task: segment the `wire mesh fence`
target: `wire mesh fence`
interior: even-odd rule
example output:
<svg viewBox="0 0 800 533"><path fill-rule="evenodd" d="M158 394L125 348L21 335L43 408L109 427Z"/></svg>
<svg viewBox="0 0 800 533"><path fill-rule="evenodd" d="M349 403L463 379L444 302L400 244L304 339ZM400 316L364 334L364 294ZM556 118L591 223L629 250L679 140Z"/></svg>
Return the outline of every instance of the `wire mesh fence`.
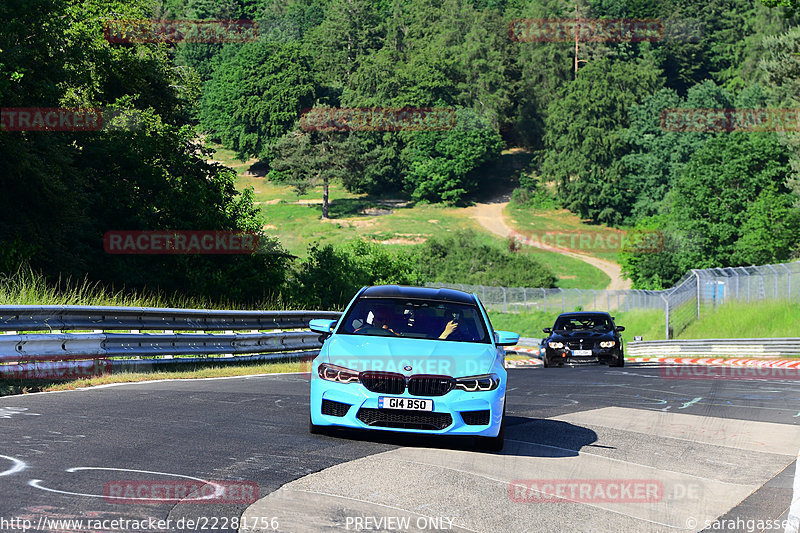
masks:
<svg viewBox="0 0 800 533"><path fill-rule="evenodd" d="M688 272L671 288L663 290L608 290L502 287L445 283L427 283L426 286L458 289L477 294L488 310L512 313L519 313L535 311L554 312L564 312L576 310L625 311L648 309L663 310L665 317L665 338L672 338L685 328L705 311L727 302L751 302L763 300L779 300L800 301L800 261L791 263L741 267L695 269Z"/></svg>

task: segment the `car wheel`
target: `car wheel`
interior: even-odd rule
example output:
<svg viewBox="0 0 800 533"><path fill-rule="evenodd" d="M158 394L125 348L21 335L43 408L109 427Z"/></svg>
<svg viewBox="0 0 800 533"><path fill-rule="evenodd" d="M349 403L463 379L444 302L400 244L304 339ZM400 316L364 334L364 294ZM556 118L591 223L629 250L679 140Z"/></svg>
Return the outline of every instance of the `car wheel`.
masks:
<svg viewBox="0 0 800 533"><path fill-rule="evenodd" d="M505 412L505 405L502 418L500 429L498 435L495 437L478 437L478 447L482 450L487 451L498 452L502 450L504 445Z"/></svg>
<svg viewBox="0 0 800 533"><path fill-rule="evenodd" d="M550 367L551 366L549 363L549 359L545 356L543 359L543 367L546 368Z"/></svg>
<svg viewBox="0 0 800 533"><path fill-rule="evenodd" d="M624 365L624 356L622 353L618 353L619 357L608 366L619 367L623 367Z"/></svg>

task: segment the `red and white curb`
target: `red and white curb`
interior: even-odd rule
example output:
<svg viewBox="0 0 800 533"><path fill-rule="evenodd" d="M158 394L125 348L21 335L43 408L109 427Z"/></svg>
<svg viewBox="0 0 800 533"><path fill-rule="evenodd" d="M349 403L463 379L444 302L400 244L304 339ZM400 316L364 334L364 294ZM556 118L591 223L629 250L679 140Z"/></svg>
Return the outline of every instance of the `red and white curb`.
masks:
<svg viewBox="0 0 800 533"><path fill-rule="evenodd" d="M800 358L786 359L735 358L722 358L654 357L635 357L626 358L626 362L647 363L678 364L747 367L774 368L785 368L800 369ZM506 361L506 368L543 366L543 362L539 358ZM539 353L538 348L514 347L507 351L519 353Z"/></svg>

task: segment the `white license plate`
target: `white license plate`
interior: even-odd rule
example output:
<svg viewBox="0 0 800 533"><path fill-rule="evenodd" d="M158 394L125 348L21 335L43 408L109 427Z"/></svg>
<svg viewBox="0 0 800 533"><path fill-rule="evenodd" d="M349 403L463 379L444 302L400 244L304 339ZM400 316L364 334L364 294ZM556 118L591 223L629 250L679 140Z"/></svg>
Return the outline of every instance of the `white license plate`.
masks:
<svg viewBox="0 0 800 533"><path fill-rule="evenodd" d="M378 407L388 409L397 409L419 411L433 411L433 400L425 399L408 398L398 397L378 397Z"/></svg>
<svg viewBox="0 0 800 533"><path fill-rule="evenodd" d="M589 356L593 355L592 350L573 350L572 354L578 356Z"/></svg>

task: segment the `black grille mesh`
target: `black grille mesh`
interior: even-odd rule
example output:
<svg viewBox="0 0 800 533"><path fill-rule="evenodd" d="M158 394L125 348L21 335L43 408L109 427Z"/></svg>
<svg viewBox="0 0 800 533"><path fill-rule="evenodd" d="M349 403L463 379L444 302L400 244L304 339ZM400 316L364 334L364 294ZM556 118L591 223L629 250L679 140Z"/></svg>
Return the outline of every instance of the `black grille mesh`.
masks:
<svg viewBox="0 0 800 533"><path fill-rule="evenodd" d="M476 411L468 411L460 412L461 416L463 420L466 425L488 425L490 417L490 410L478 410Z"/></svg>
<svg viewBox="0 0 800 533"><path fill-rule="evenodd" d="M359 378L362 384L371 392L387 394L402 394L405 390L406 385L405 378L402 374L388 372L366 371L359 374Z"/></svg>
<svg viewBox="0 0 800 533"><path fill-rule="evenodd" d="M446 428L452 424L452 417L447 413L423 412L412 412L400 410L384 409L360 408L357 414L357 418L367 425L379 427L431 430L441 430Z"/></svg>
<svg viewBox="0 0 800 533"><path fill-rule="evenodd" d="M339 402L323 399L321 409L322 414L331 416L342 417L346 415L351 405L345 403Z"/></svg>
<svg viewBox="0 0 800 533"><path fill-rule="evenodd" d="M427 376L415 376L410 378L408 384L408 390L411 395L418 396L441 396L446 394L454 388L455 384L455 380L449 376L440 376L431 375Z"/></svg>

